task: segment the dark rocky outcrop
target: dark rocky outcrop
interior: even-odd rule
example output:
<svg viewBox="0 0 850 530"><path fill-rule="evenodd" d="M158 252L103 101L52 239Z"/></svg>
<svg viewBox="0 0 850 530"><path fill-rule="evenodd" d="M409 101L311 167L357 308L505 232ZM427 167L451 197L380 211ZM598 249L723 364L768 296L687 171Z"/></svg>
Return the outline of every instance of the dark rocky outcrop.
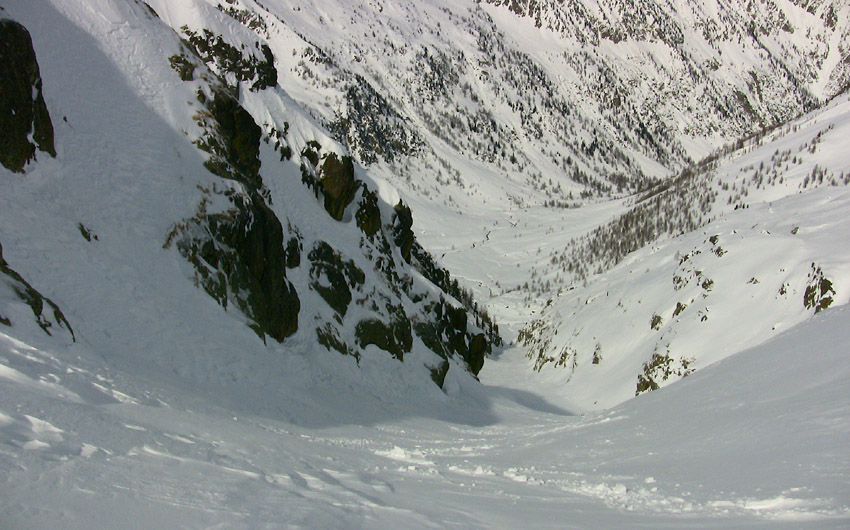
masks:
<svg viewBox="0 0 850 530"><path fill-rule="evenodd" d="M263 186L259 173L260 166L259 149L262 132L248 112L242 108L233 96L225 91L218 91L207 107L214 120L214 134L208 136L208 150L215 155L206 163L209 170L220 176L242 181L256 191Z"/></svg>
<svg viewBox="0 0 850 530"><path fill-rule="evenodd" d="M51 300L43 295L34 288L18 273L9 267L3 256L2 245L0 245L0 282L7 284L19 299L30 306L37 323L47 335L52 335L51 330L54 326L65 329L70 335L72 340L76 340L73 329L58 306ZM14 325L9 316L0 314L0 324L8 326Z"/></svg>
<svg viewBox="0 0 850 530"><path fill-rule="evenodd" d="M252 329L261 337L270 336L280 342L297 330L300 301L294 288L285 277L286 258L281 225L270 209L257 197L234 196L235 207L225 212L210 214L200 214L186 220L178 228L177 247L183 256L195 266L196 281L225 308L232 302L253 321Z"/></svg>
<svg viewBox="0 0 850 530"><path fill-rule="evenodd" d="M293 236L288 239L286 246L286 268L291 269L299 267L301 262L301 252L303 247L299 236Z"/></svg>
<svg viewBox="0 0 850 530"><path fill-rule="evenodd" d="M325 323L325 325L316 329L317 337L317 342L329 350L334 350L344 355L353 356L359 364L360 358L360 353L355 349L350 346L340 338L338 330L330 323Z"/></svg>
<svg viewBox="0 0 850 530"><path fill-rule="evenodd" d="M443 360L438 366L430 369L431 377L435 384L441 388L443 388L448 371L450 366L447 360Z"/></svg>
<svg viewBox="0 0 850 530"><path fill-rule="evenodd" d="M363 284L365 280L365 274L350 260L344 261L339 253L335 252L333 248L325 242L319 241L308 256L311 262L311 285L319 294L339 315L344 317L352 298L351 290Z"/></svg>
<svg viewBox="0 0 850 530"><path fill-rule="evenodd" d="M491 349L484 333L480 333L473 336L469 343L466 357L464 357L472 373L477 375L483 367L484 362L486 355L490 353Z"/></svg>
<svg viewBox="0 0 850 530"><path fill-rule="evenodd" d="M370 238L377 234L381 227L381 213L378 204L378 198L376 193L369 190L364 190L362 198L358 205L358 208L355 217L358 227Z"/></svg>
<svg viewBox="0 0 850 530"><path fill-rule="evenodd" d="M319 159L319 154L321 151L321 145L317 142L312 140L307 142L307 144L301 153L301 156L305 158L312 164L313 168L318 167ZM303 165L302 168L303 171Z"/></svg>
<svg viewBox="0 0 850 530"><path fill-rule="evenodd" d="M182 255L195 266L197 282L225 308L231 300L247 316L253 320L252 328L263 338L267 335L280 342L297 331L300 302L296 290L286 278L286 267L300 260L300 255L286 250L283 226L265 201L260 170L259 149L261 131L248 112L244 110L227 90L218 89L211 100L204 99L211 118L211 122L205 122L208 134L196 144L212 155L205 165L215 175L241 182L244 186L244 193L227 193L233 207L224 212L206 213L206 202L202 202L196 215L176 225L169 236L166 247L175 240Z"/></svg>
<svg viewBox="0 0 850 530"><path fill-rule="evenodd" d="M0 94L0 163L11 171L22 172L26 164L36 157L36 148L56 157L53 126L42 93L42 82L30 35L24 26L14 21L6 19L0 21ZM30 142L30 135L35 143Z"/></svg>
<svg viewBox="0 0 850 530"><path fill-rule="evenodd" d="M332 152L321 155L321 145L314 141L309 141L301 153L302 159L301 169L302 181L308 188L312 189L318 199L320 191L323 198L323 204L325 209L331 217L338 221L342 220L346 208L353 200L361 184L354 176L354 166L351 157L346 155L341 157Z"/></svg>
<svg viewBox="0 0 850 530"><path fill-rule="evenodd" d="M343 214L346 207L353 200L359 184L354 177L354 166L350 156L344 156L340 159L335 153L329 153L325 158L321 166L319 180L324 197L324 207L332 217L338 221L342 220Z"/></svg>
<svg viewBox="0 0 850 530"><path fill-rule="evenodd" d="M256 67L257 79L252 86L252 90L261 90L270 87L276 86L278 82L278 73L274 65L274 56L269 46L263 43L260 47L265 60L258 62Z"/></svg>
<svg viewBox="0 0 850 530"><path fill-rule="evenodd" d="M415 239L412 229L413 221L412 214L410 208L400 201L394 208L395 213L393 219L392 229L394 242L399 249L402 256L407 263L411 263L411 252Z"/></svg>
<svg viewBox="0 0 850 530"><path fill-rule="evenodd" d="M411 324L400 306L387 306L391 313L389 324L374 318L363 320L357 324L355 332L359 346L362 348L368 345L373 345L392 354L397 360L403 360L403 355L412 350L413 338Z"/></svg>
<svg viewBox="0 0 850 530"><path fill-rule="evenodd" d="M483 366L486 355L491 352L491 346L485 334L481 333L470 334L468 330L468 316L465 308L445 305L444 310L445 317L443 321L444 325L443 333L447 337L449 348L452 352L460 356L466 363L469 369L476 376Z"/></svg>
<svg viewBox="0 0 850 530"><path fill-rule="evenodd" d="M824 277L822 269L813 262L807 281L807 285L804 294L803 306L807 309L813 309L817 313L831 306L834 300L835 292L832 281Z"/></svg>
<svg viewBox="0 0 850 530"><path fill-rule="evenodd" d="M442 300L438 303L427 304L427 314L433 316L433 320L417 322L414 326L415 333L429 349L436 353L445 360L452 356L457 356L464 360L470 372L477 375L482 368L487 355L491 353L493 339L484 333L478 333L468 328L468 315L467 310L461 307L453 307ZM445 368L446 372L450 365L446 364Z"/></svg>
<svg viewBox="0 0 850 530"><path fill-rule="evenodd" d="M693 358L680 357L678 361L671 357L669 350L664 353L654 352L650 360L644 363L643 368L643 373L638 375L635 396L637 396L644 392L657 390L660 388L659 381L666 381L671 377L676 377L683 378L693 373L695 369L691 365L695 362Z"/></svg>

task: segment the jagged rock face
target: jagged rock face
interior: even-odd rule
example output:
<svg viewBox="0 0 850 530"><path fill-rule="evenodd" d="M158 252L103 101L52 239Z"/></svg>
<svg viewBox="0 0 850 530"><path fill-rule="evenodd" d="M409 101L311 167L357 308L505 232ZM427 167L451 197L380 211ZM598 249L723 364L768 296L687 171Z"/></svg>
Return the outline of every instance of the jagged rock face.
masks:
<svg viewBox="0 0 850 530"><path fill-rule="evenodd" d="M24 26L11 20L0 20L0 79L2 83L0 90L0 163L11 171L22 172L26 163L35 158L36 146L41 150L55 157L53 126L42 93L42 82L30 35ZM30 134L35 143L30 142Z"/></svg>
<svg viewBox="0 0 850 530"><path fill-rule="evenodd" d="M803 305L807 309L814 309L815 314L830 307L834 301L835 291L831 280L825 278L822 269L814 263L812 263L812 268L808 278L808 284L805 288Z"/></svg>
<svg viewBox="0 0 850 530"><path fill-rule="evenodd" d="M360 347L374 345L381 349L390 353L397 359L402 360L404 353L411 352L413 341L411 324L401 307L389 306L388 308L391 312L389 324L377 319L367 319L358 323L355 331Z"/></svg>
<svg viewBox="0 0 850 530"><path fill-rule="evenodd" d="M486 355L490 353L490 346L484 334L480 333L473 337L469 344L467 357L465 358L472 372L476 375L483 367Z"/></svg>
<svg viewBox="0 0 850 530"><path fill-rule="evenodd" d="M370 238L377 234L381 227L381 217L377 194L368 190L364 192L363 197L360 202L356 214L356 221L359 228Z"/></svg>
<svg viewBox="0 0 850 530"><path fill-rule="evenodd" d="M215 96L210 105L209 109L217 125L216 130L221 141L221 145L214 149L232 168L236 172L231 177L238 180L245 179L246 183L255 188L261 187L262 183L259 176L260 163L259 156L259 145L262 133L249 113L243 109L235 99L221 90Z"/></svg>
<svg viewBox="0 0 850 530"><path fill-rule="evenodd" d="M409 264L411 260L411 252L414 242L414 235L412 230L413 220L410 208L400 201L394 208L393 231L394 241L401 251L402 256Z"/></svg>
<svg viewBox="0 0 850 530"><path fill-rule="evenodd" d="M45 297L28 283L21 275L9 267L3 256L2 244L0 246L0 287L10 288L13 295L29 306L37 323L46 334L52 335L51 330L55 331L59 328L63 329L69 333L71 340L75 340L73 329L58 306L51 300ZM10 316L0 313L0 324L13 327L14 323Z"/></svg>
<svg viewBox="0 0 850 530"><path fill-rule="evenodd" d="M448 372L450 366L447 361L442 361L439 366L431 368L431 377L434 382L442 389L445 382L446 376Z"/></svg>
<svg viewBox="0 0 850 530"><path fill-rule="evenodd" d="M308 256L311 262L311 285L320 295L340 316L344 317L352 298L351 290L363 284L365 280L365 274L350 260L346 261L329 245L323 241L318 243Z"/></svg>
<svg viewBox="0 0 850 530"><path fill-rule="evenodd" d="M253 321L252 328L263 338L267 335L280 342L297 331L300 302L296 290L286 278L287 265L293 265L297 258L293 252L287 253L282 225L263 197L263 185L260 173L259 146L262 134L252 117L226 90L217 89L211 101L205 101L212 119L205 140L197 145L212 155L205 165L212 172L219 176L239 181L245 186L243 194L231 193L228 197L234 207L224 212L208 214L204 202L195 216L177 225L166 243L168 247L175 238L181 254L195 266L197 282L225 308L230 300Z"/></svg>
<svg viewBox="0 0 850 530"><path fill-rule="evenodd" d="M185 221L177 241L177 247L183 256L196 267L196 281L225 308L232 302L253 321L252 328L261 337L269 336L280 342L297 331L300 303L297 293L285 276L287 256L284 248L282 227L274 214L257 196L245 198L239 197L234 200L234 208L222 213L196 216Z"/></svg>
<svg viewBox="0 0 850 530"><path fill-rule="evenodd" d="M443 332L448 338L448 344L450 349L463 358L471 372L477 375L483 366L486 355L491 352L491 346L484 333L470 334L468 328L468 317L466 312L461 309L447 306L445 310L445 316L448 323L444 327Z"/></svg>
<svg viewBox="0 0 850 530"><path fill-rule="evenodd" d="M436 353L445 360L455 355L463 359L470 372L477 375L483 367L486 356L491 353L494 340L483 333L477 333L469 329L468 324L467 312L462 308L457 308L440 301L440 303L429 306L429 312L437 317L433 321L417 322L414 327L416 333L427 347ZM438 366L432 376L437 377L442 369Z"/></svg>
<svg viewBox="0 0 850 530"><path fill-rule="evenodd" d="M271 210L259 198L253 197L249 208L243 209L245 221L228 227L241 265L242 278L239 277L239 269L234 270L234 278L240 281L230 288L238 292L243 286L249 292L246 308L262 329L279 342L297 330L300 304L296 291L286 278L286 256L283 244L283 232L280 222Z"/></svg>
<svg viewBox="0 0 850 530"><path fill-rule="evenodd" d="M353 200L362 183L355 179L353 162L350 156L346 155L340 156L333 152L321 154L322 146L314 141L310 141L301 153L303 160L301 166L302 182L315 192L317 199L321 191L325 210L332 218L338 221L343 220L345 209Z"/></svg>
<svg viewBox="0 0 850 530"><path fill-rule="evenodd" d="M358 184L354 177L354 166L350 156L344 156L340 159L335 153L329 153L322 163L320 173L320 183L324 198L325 208L332 217L337 220L342 220L345 208L353 199L358 188Z"/></svg>

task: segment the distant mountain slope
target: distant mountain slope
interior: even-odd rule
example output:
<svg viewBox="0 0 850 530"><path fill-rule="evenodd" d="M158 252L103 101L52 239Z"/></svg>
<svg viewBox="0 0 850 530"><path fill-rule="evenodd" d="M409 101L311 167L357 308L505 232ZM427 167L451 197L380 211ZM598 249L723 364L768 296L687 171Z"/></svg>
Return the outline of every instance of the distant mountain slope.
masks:
<svg viewBox="0 0 850 530"><path fill-rule="evenodd" d="M721 57L733 49L744 50L748 59L786 72L787 80L800 85L818 98L831 98L847 88L850 78L847 65L848 49L847 4L838 0L764 0L743 3L718 0L707 2L679 2L674 4L654 1L628 2L620 0L601 0L565 3L552 0L490 0L491 4L507 7L513 13L532 20L536 26L549 29L569 39L597 46L606 41L645 44L655 43L678 52L676 57L691 70L700 70L700 59L709 59L711 63L710 85L740 82L742 76L752 76L756 86L758 73L754 71L734 71L733 61L745 59L739 56L731 60ZM753 95L762 100L763 92L757 90Z"/></svg>
<svg viewBox="0 0 850 530"><path fill-rule="evenodd" d="M640 2L493 2L379 2L212 0L187 0L179 2L151 1L151 6L176 30L188 36L205 30L238 49L245 44L258 57L260 45L267 45L274 54L281 86L350 149L358 162L377 167L405 196L460 213L481 207L483 198L500 207L546 204L557 206L574 205L581 197L618 195L646 187L656 178L666 178L717 147L810 110L848 86L850 9L839 2L799 5L787 1L686 3Z"/></svg>
<svg viewBox="0 0 850 530"><path fill-rule="evenodd" d="M540 315L519 334L519 341L527 347L536 371L559 371L565 394L587 405L607 406L683 378L693 371L758 343L830 306L847 303L850 284L850 230L846 221L850 206L850 162L845 155L845 140L850 132L850 97L843 95L828 106L776 130L743 143L741 147L681 176L670 186L635 197L632 205L613 221L543 256L537 282L544 282L559 273L587 273L585 285L555 294Z"/></svg>

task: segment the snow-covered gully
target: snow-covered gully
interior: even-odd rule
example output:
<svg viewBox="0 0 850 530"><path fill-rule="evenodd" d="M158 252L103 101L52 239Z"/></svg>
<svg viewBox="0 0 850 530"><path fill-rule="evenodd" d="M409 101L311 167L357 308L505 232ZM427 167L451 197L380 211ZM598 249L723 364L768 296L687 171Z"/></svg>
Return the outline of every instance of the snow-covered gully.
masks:
<svg viewBox="0 0 850 530"><path fill-rule="evenodd" d="M0 529L247 528L849 528L850 522L850 182L849 7L845 1L670 2L477 0L0 0L0 425Z"/></svg>
<svg viewBox="0 0 850 530"><path fill-rule="evenodd" d="M223 528L399 528L738 527L844 527L850 519L847 446L850 406L850 369L846 360L850 310L832 309L762 345L698 372L684 382L604 411L577 415L546 402L538 395L502 386L517 368L505 359L493 363L476 398L461 409L457 402L446 403L452 412L424 411L401 398L390 407L371 398L334 407L333 417L289 403L265 403L258 412L215 406L194 393L122 377L37 349L3 336L0 432L4 472L0 490L0 519L7 528L83 527L92 528ZM374 413L384 407L388 417Z"/></svg>

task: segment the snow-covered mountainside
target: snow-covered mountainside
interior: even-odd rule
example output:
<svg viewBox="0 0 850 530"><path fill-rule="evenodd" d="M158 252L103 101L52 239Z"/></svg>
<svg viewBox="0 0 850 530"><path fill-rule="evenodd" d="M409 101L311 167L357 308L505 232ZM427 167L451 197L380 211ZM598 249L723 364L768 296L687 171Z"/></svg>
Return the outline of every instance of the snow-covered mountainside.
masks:
<svg viewBox="0 0 850 530"><path fill-rule="evenodd" d="M119 0L0 0L0 527L176 527L612 527L800 525L802 521L841 528L850 520L847 445L850 408L846 351L850 294L850 157L850 5L840 0L648 1Z"/></svg>
<svg viewBox="0 0 850 530"><path fill-rule="evenodd" d="M419 233L440 228L429 219L451 215L451 221L481 209L542 205L559 208L577 205L582 198L621 196L668 177L722 145L796 116L843 91L850 81L850 8L839 1L800 5L787 1L683 3L631 2L514 2L406 2L187 0L150 2L161 18L185 37L214 39L262 59L260 48L267 45L278 69L280 86L350 150L355 159L390 181L407 199L423 202ZM227 60L212 58L213 69L226 69Z"/></svg>
<svg viewBox="0 0 850 530"><path fill-rule="evenodd" d="M137 155L133 169L177 176L192 209L155 214L164 248L192 264L192 280L226 310L239 312L262 340L315 343L358 360L371 345L397 359L430 350L411 364L425 365L440 386L452 361L476 374L499 339L497 326L470 296L469 289L531 347L537 370L547 362L576 369L581 357L599 360L607 341L620 357L636 344L629 333L603 338L579 317L562 324L563 307L537 314L554 296L617 264L626 254L662 237L697 229L721 215L728 194L736 207L745 193L703 183L719 159L692 163L716 146L774 126L830 98L846 87L848 9L836 3L812 6L767 2L755 17L752 6L681 6L639 5L503 6L475 3L303 3L200 0L96 3L56 1L56 9L89 36L128 85L120 89L143 101L158 129L179 135L205 169L176 150L147 157L134 137L155 134L144 127L129 130L101 104L94 110L106 123L83 140L66 111L92 89L83 82L77 93L58 91L54 103L33 99L34 117L62 111L59 134L80 142L71 152L33 165L32 174L53 163L95 176ZM645 389L719 358L670 350L670 340L665 335L634 356L631 371ZM88 144L98 135L124 138L120 157L99 156ZM62 223L84 236L99 231L92 223L62 214ZM842 179L834 157L816 166L830 182ZM757 339L731 334L729 354ZM77 199L77 210L104 210L88 197ZM165 204L150 186L135 190L156 204ZM534 249L534 224L548 229ZM25 155L37 147L20 131ZM551 340L568 328L573 340ZM761 185L784 190L777 178ZM62 63L56 45L43 44ZM518 240L502 253L507 236ZM179 193L162 188L173 202ZM457 284L443 267L462 279Z"/></svg>
<svg viewBox="0 0 850 530"><path fill-rule="evenodd" d="M104 2L9 3L3 14L23 23L4 22L3 30L22 37L9 40L5 55L26 63L8 62L7 78L18 83L10 93L23 96L11 104L9 152L15 155L5 171L0 238L9 267L21 273L7 282L31 281L36 289L49 289L82 337L100 351L123 350L117 357L172 373L176 353L167 337L173 329L200 354L195 361L218 363L216 352L191 338L199 332L186 322L208 320L249 329L257 336L241 339L262 350L351 357L339 364L358 366L367 356L379 364L406 362L409 370L442 387L452 365L476 375L498 338L498 329L415 239L411 211L387 185L368 176L334 140L277 86L277 72L267 47L258 47L259 60L217 40L194 36L183 40L145 4L120 0ZM13 308L22 295L7 297L11 306L0 314L13 329L25 318ZM228 71L212 71L204 64L211 54L231 61ZM233 346L225 357L239 357L247 347ZM34 130L37 147L27 136Z"/></svg>
<svg viewBox="0 0 850 530"><path fill-rule="evenodd" d="M565 392L586 406L605 407L676 380L740 350L762 342L831 305L847 303L850 298L850 225L846 222L850 206L850 160L846 154L850 123L850 98L845 94L815 113L747 141L737 150L707 162L670 183L628 200L625 211L608 223L575 239L551 238L543 247L541 267L535 271L537 285L559 285L537 317L519 333L519 342L527 346L536 371L556 367ZM582 270L590 280L568 289L561 289L556 276Z"/></svg>

